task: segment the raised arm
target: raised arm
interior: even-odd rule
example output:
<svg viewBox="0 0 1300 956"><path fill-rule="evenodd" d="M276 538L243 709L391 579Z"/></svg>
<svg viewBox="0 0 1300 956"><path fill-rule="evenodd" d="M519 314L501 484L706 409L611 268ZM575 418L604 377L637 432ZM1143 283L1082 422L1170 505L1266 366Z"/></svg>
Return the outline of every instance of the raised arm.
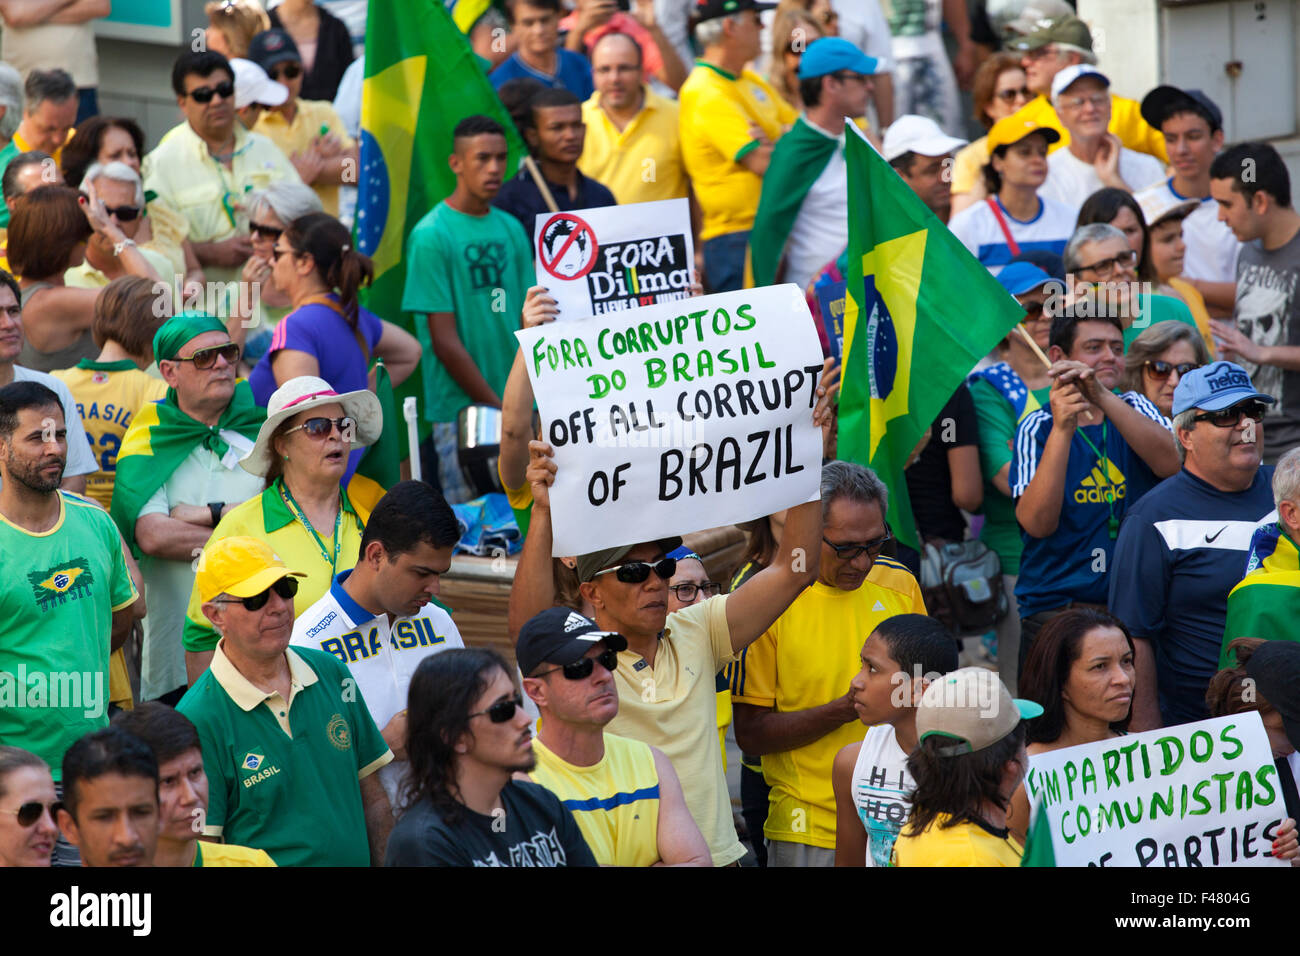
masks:
<svg viewBox="0 0 1300 956"><path fill-rule="evenodd" d="M530 459L526 476L534 496L529 528L516 568L508 605L508 636L513 643L524 623L536 614L555 605L555 592L551 555L553 536L549 503L549 487L553 483L556 469L552 456L553 450L548 443L533 440L529 444Z"/></svg>
<svg viewBox="0 0 1300 956"><path fill-rule="evenodd" d="M533 437L533 415L534 395L528 374L523 350L518 348L503 392L502 401L502 437L498 462L501 479L508 488L519 489L527 482L526 473L529 461L529 443ZM558 317L558 304L543 286L538 285L528 288L522 312L522 327L527 328L553 321Z"/></svg>

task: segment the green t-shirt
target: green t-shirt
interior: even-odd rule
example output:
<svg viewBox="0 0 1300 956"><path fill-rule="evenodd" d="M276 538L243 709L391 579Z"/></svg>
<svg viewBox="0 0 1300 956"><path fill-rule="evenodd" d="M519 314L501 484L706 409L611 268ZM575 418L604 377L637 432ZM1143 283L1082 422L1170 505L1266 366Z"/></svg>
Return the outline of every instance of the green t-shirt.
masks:
<svg viewBox="0 0 1300 956"><path fill-rule="evenodd" d="M210 791L204 831L227 842L266 850L278 866L368 866L371 858L358 780L384 765L392 756L347 668L330 653L296 646L287 650L294 684L287 715L283 715L281 697L264 695L239 674L218 647L210 667L181 699L176 709L192 720L198 731ZM282 729L280 719L287 719L291 734Z"/></svg>
<svg viewBox="0 0 1300 956"><path fill-rule="evenodd" d="M970 379L969 389L975 407L979 430L979 444L981 471L984 478L984 496L982 510L984 521L978 538L999 555L1004 575L1018 575L1022 548L1021 531L1015 516L1015 502L997 489L992 480L999 470L1012 461L1012 451L1018 420L1015 409L993 384L981 376ZM1050 388L1042 388L1031 393L1040 406L1047 406Z"/></svg>
<svg viewBox="0 0 1300 956"><path fill-rule="evenodd" d="M95 503L68 492L59 492L62 513L53 528L41 534L30 533L0 516L0 553L7 562L0 582L0 742L33 752L49 764L55 781L60 781L63 753L82 735L107 727L111 622L113 612L133 604L138 595L126 566L121 538L110 516Z"/></svg>
<svg viewBox="0 0 1300 956"><path fill-rule="evenodd" d="M9 164L20 152L18 145L11 139L0 152L0 176L6 170ZM7 228L10 221L10 213L6 203L0 203L0 228Z"/></svg>
<svg viewBox="0 0 1300 956"><path fill-rule="evenodd" d="M1151 294L1140 297L1140 317L1128 328L1124 330L1123 337L1124 350L1127 354L1132 342L1147 328L1161 321L1180 321L1192 327L1200 336L1200 330L1188 307L1182 300L1166 295Z"/></svg>
<svg viewBox="0 0 1300 956"><path fill-rule="evenodd" d="M424 416L431 422L453 422L470 399L433 354L427 318L428 313L453 312L459 337L485 379L498 397L502 396L517 347L515 336L526 291L534 279L531 243L516 218L494 207L481 217L458 212L443 201L422 218L410 234L407 251L408 269L402 311L416 313L415 329L426 355L421 364L424 390Z"/></svg>

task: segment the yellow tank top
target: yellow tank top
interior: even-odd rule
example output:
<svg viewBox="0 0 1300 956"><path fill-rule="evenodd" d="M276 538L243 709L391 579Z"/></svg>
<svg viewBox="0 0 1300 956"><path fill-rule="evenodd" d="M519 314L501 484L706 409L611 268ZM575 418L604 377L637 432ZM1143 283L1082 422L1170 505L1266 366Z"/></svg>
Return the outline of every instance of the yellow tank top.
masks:
<svg viewBox="0 0 1300 956"><path fill-rule="evenodd" d="M599 865L639 867L649 866L658 861L657 830L659 803L659 781L651 748L645 743L607 733L604 737L605 755L601 762L591 767L578 767L563 761L536 739L533 745L538 764L530 776L533 781L551 790L572 813Z"/></svg>

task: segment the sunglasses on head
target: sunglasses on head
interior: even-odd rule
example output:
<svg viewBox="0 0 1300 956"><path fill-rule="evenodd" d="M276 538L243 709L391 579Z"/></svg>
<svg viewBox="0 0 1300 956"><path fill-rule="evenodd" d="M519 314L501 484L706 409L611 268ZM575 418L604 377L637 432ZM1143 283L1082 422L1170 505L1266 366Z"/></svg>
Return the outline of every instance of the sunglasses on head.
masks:
<svg viewBox="0 0 1300 956"><path fill-rule="evenodd" d="M115 217L121 222L127 222L134 221L140 214L140 207L129 205L115 207L105 206L104 210L107 214Z"/></svg>
<svg viewBox="0 0 1300 956"><path fill-rule="evenodd" d="M52 820L57 820L57 812L62 806L61 801L56 801L46 805L36 800L22 804L17 810L3 810L3 812L15 814L19 825L25 829L35 825L47 809Z"/></svg>
<svg viewBox="0 0 1300 956"><path fill-rule="evenodd" d="M225 99L229 99L234 96L235 87L233 81L223 81L212 87L203 86L190 91L186 94L198 104L208 104L216 94Z"/></svg>
<svg viewBox="0 0 1300 956"><path fill-rule="evenodd" d="M1189 362L1174 364L1159 360L1151 360L1143 363L1149 374L1158 379L1167 379L1175 370L1182 377L1192 370L1201 367L1199 363Z"/></svg>
<svg viewBox="0 0 1300 956"><path fill-rule="evenodd" d="M565 678L574 681L583 680L589 677L594 671L594 664L598 662L608 671L613 673L617 667L618 657L618 652L610 648L593 657L585 657L571 663L544 671L534 676L541 677L559 671L563 671Z"/></svg>
<svg viewBox="0 0 1300 956"><path fill-rule="evenodd" d="M1248 400L1218 411L1202 413L1194 416L1193 422L1209 421L1214 426L1222 428L1229 428L1236 427L1244 416L1255 422L1261 422L1266 412L1266 407L1263 403L1253 400Z"/></svg>
<svg viewBox="0 0 1300 956"><path fill-rule="evenodd" d="M191 357L178 357L170 361L185 362L193 362L196 369L201 370L207 370L214 367L218 357L223 358L227 364L233 366L238 362L240 355L240 347L232 342L224 345L209 347L196 350Z"/></svg>
<svg viewBox="0 0 1300 956"><path fill-rule="evenodd" d="M249 597L241 598L217 599L213 603L226 604L242 604L247 611L254 612L260 610L268 603L272 591L285 600L290 600L296 595L299 585L297 578L286 576L277 581L264 591Z"/></svg>
<svg viewBox="0 0 1300 956"><path fill-rule="evenodd" d="M336 425L341 436L347 436L355 427L355 420L347 416L336 419L332 419L325 417L317 417L309 418L301 424L286 430L285 435L302 429L311 439L322 440L329 437Z"/></svg>
<svg viewBox="0 0 1300 956"><path fill-rule="evenodd" d="M660 579L669 580L675 574L677 561L672 558L664 558L653 564L641 561L630 562L596 572L593 578L613 571L620 582L632 584L640 584L645 582L649 577L652 570Z"/></svg>
<svg viewBox="0 0 1300 956"><path fill-rule="evenodd" d="M294 62L288 62L275 66L267 72L274 81L283 78L292 80L297 78L302 74L303 70L301 64Z"/></svg>
<svg viewBox="0 0 1300 956"><path fill-rule="evenodd" d="M283 233L284 229L256 223L250 223L250 231L259 237L273 242L279 238Z"/></svg>
<svg viewBox="0 0 1300 956"><path fill-rule="evenodd" d="M892 530L886 522L886 533L880 537L867 542L839 544L832 542L823 536L823 542L834 550L837 558L843 560L852 561L864 553L868 554L877 555L886 544L893 539Z"/></svg>
<svg viewBox="0 0 1300 956"><path fill-rule="evenodd" d="M513 718L517 710L523 707L523 700L517 693L514 697L499 701L490 706L487 710L468 714L468 718L486 715L492 723L505 723Z"/></svg>

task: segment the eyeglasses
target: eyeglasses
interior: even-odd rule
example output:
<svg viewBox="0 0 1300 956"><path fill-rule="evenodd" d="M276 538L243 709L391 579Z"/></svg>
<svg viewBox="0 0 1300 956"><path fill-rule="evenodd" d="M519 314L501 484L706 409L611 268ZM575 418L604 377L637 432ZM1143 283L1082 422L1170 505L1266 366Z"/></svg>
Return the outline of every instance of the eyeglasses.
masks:
<svg viewBox="0 0 1300 956"><path fill-rule="evenodd" d="M713 597L721 592L721 583L707 581L702 583L689 582L676 585L670 585L669 590L673 592L681 602L688 603L694 601L698 592L702 592L705 597Z"/></svg>
<svg viewBox="0 0 1300 956"><path fill-rule="evenodd" d="M235 87L233 81L224 81L213 87L199 87L190 91L186 95L193 99L196 103L207 104L217 95L229 100L234 95Z"/></svg>
<svg viewBox="0 0 1300 956"><path fill-rule="evenodd" d="M316 417L308 419L298 426L286 430L285 435L300 430L306 431L307 436L315 440L323 440L329 437L336 425L342 437L346 437L355 430L355 420L347 416L336 419L332 419L325 417Z"/></svg>
<svg viewBox="0 0 1300 956"><path fill-rule="evenodd" d="M1217 428L1234 428L1239 424L1243 416L1257 423L1262 421L1266 411L1266 406L1261 402L1250 400L1220 410L1199 414L1193 417L1194 422L1208 421Z"/></svg>
<svg viewBox="0 0 1300 956"><path fill-rule="evenodd" d="M272 591L285 600L290 600L296 595L299 585L297 578L287 576L280 579L265 590L252 596L243 598L217 599L212 603L225 604L242 604L247 611L254 612L261 610L268 602Z"/></svg>
<svg viewBox="0 0 1300 956"><path fill-rule="evenodd" d="M886 533L881 537L867 542L859 543L836 544L823 536L823 542L834 550L837 557L842 560L852 561L864 553L873 555L877 555L886 544L893 539L892 531L886 522Z"/></svg>
<svg viewBox="0 0 1300 956"><path fill-rule="evenodd" d="M1199 363L1190 362L1180 363L1176 365L1161 360L1153 360L1143 363L1151 377L1158 379L1166 379L1176 370L1180 377L1185 376L1189 371L1202 367Z"/></svg>
<svg viewBox="0 0 1300 956"><path fill-rule="evenodd" d="M514 697L495 703L484 711L471 713L466 716L470 718L486 715L492 723L505 723L513 718L517 709L522 708L523 704L522 699L517 693Z"/></svg>
<svg viewBox="0 0 1300 956"><path fill-rule="evenodd" d="M302 74L303 70L301 64L294 62L287 62L274 67L268 71L268 75L274 80L278 80L283 78L292 80L298 78Z"/></svg>
<svg viewBox="0 0 1300 956"><path fill-rule="evenodd" d="M652 565L646 562L631 562L598 571L593 577L612 572L616 572L616 577L620 582L632 584L640 584L645 582L649 577L652 570L660 579L669 580L675 574L677 562L672 558L664 558Z"/></svg>
<svg viewBox="0 0 1300 956"><path fill-rule="evenodd" d="M134 221L140 214L140 207L127 205L115 207L105 206L104 210L108 215L116 217L121 222L127 222Z"/></svg>
<svg viewBox="0 0 1300 956"><path fill-rule="evenodd" d="M256 223L250 223L249 227L251 232L259 237L271 241L273 244L283 234L284 229Z"/></svg>
<svg viewBox="0 0 1300 956"><path fill-rule="evenodd" d="M1010 89L997 91L995 95L998 99L1006 103L1011 103L1018 99L1023 99L1028 100L1034 98L1034 94L1028 87L1023 87L1018 89Z"/></svg>
<svg viewBox="0 0 1300 956"><path fill-rule="evenodd" d="M577 661L544 671L534 676L541 677L559 671L563 671L565 678L574 681L584 680L593 673L595 663L599 662L603 668L612 673L616 670L618 661L618 652L612 649L608 649L594 657L585 657Z"/></svg>
<svg viewBox="0 0 1300 956"><path fill-rule="evenodd" d="M1093 271L1104 277L1110 275L1117 268L1131 268L1137 263L1137 254L1134 250L1130 249L1113 257L1101 260L1089 265L1078 267L1079 272Z"/></svg>
<svg viewBox="0 0 1300 956"><path fill-rule="evenodd" d="M0 808L0 812L15 814L20 827L29 828L38 822L44 812L48 810L52 820L57 819L57 811L63 807L62 801L56 801L46 805L36 800L22 804L17 810L12 810Z"/></svg>
<svg viewBox="0 0 1300 956"><path fill-rule="evenodd" d="M196 370L208 370L214 367L218 357L223 358L229 366L233 366L238 362L241 352L239 346L233 343L228 343L224 345L210 347L196 350L191 357L178 357L169 361L186 362L193 362Z"/></svg>
<svg viewBox="0 0 1300 956"><path fill-rule="evenodd" d="M1105 106L1109 101L1109 95L1104 93L1098 93L1090 95L1079 95L1063 97L1058 101L1058 105L1073 109L1079 109L1088 104L1099 109Z"/></svg>

